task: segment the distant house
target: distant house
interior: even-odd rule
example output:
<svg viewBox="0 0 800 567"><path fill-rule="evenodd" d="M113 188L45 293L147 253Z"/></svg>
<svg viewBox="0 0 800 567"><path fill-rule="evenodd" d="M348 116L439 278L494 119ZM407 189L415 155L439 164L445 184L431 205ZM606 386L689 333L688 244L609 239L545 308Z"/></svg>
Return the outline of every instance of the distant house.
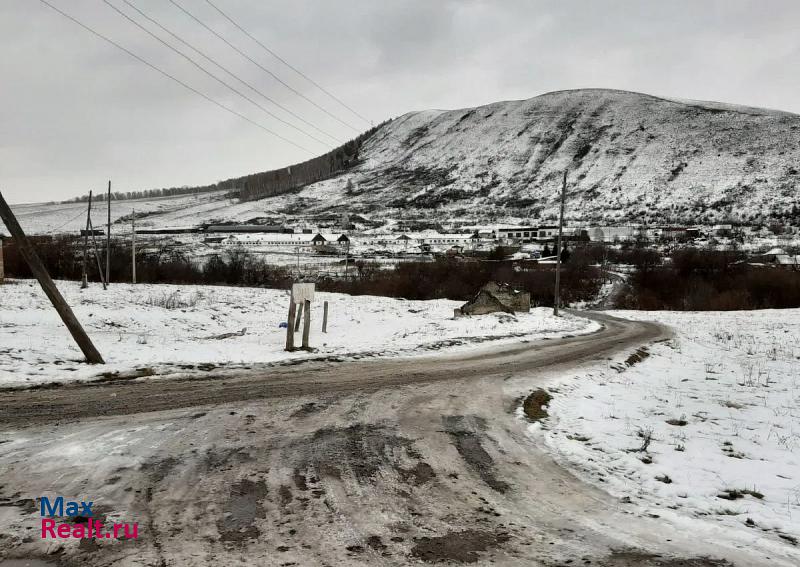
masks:
<svg viewBox="0 0 800 567"><path fill-rule="evenodd" d="M445 251L451 248L458 247L462 249L473 248L479 244L482 239L475 233L440 233L436 231L424 231L419 233L405 233L398 236L395 241L406 249L410 246L418 249L423 252L438 251Z"/></svg>
<svg viewBox="0 0 800 567"><path fill-rule="evenodd" d="M299 233L295 234L283 233L268 233L256 234L241 233L229 235L223 242L231 245L246 244L253 246L272 247L292 247L296 248L330 246L346 247L350 241L349 237L343 234L317 233Z"/></svg>
<svg viewBox="0 0 800 567"><path fill-rule="evenodd" d="M595 242L611 242L635 240L637 233L637 227L631 226L601 226L597 227L591 227L586 230L589 240Z"/></svg>
<svg viewBox="0 0 800 567"><path fill-rule="evenodd" d="M750 264L755 265L770 265L782 267L788 269L800 270L800 255L791 255L781 248L775 247L763 254L756 255L751 258Z"/></svg>
<svg viewBox="0 0 800 567"><path fill-rule="evenodd" d="M712 232L717 236L724 237L728 237L732 235L733 231L733 224L717 224L712 227Z"/></svg>
<svg viewBox="0 0 800 567"><path fill-rule="evenodd" d="M505 240L509 242L524 243L529 243L553 240L558 235L558 226L547 225L541 226L527 226L498 228L496 232L497 238Z"/></svg>
<svg viewBox="0 0 800 567"><path fill-rule="evenodd" d="M659 237L663 240L685 240L689 238L688 230L686 227L670 226L666 226L668 227L663 227L658 230Z"/></svg>
<svg viewBox="0 0 800 567"><path fill-rule="evenodd" d="M530 308L530 293L514 290L510 285L493 282L489 282L480 289L474 298L456 310L456 315L477 315L495 312L504 312L508 313L521 312L528 312Z"/></svg>

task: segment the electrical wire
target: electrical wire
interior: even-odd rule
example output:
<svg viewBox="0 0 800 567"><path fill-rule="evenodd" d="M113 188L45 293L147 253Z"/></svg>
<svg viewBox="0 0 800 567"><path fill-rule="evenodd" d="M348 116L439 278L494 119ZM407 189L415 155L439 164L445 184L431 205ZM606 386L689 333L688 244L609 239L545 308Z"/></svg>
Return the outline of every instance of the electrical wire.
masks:
<svg viewBox="0 0 800 567"><path fill-rule="evenodd" d="M223 36L189 11L175 0L168 0L192 19L214 35L239 54L268 74L285 87L317 108L333 119L345 126L359 133L360 129L342 120L314 101L284 81L274 73L259 63L233 44Z"/></svg>
<svg viewBox="0 0 800 567"><path fill-rule="evenodd" d="M271 117L295 129L323 145L329 148L329 144L300 128L282 119L249 97L227 83L203 67L193 59L171 45L126 14L108 0L102 1L119 14L165 46L185 59L204 73L243 98L257 107Z"/></svg>
<svg viewBox="0 0 800 567"><path fill-rule="evenodd" d="M46 0L39 0L39 1L87 31L125 52L130 56L194 93L215 105L230 113L235 115L251 124L276 137L310 154L315 154L311 150L279 134L233 109L214 99L160 68L108 37L97 31L65 12L55 6Z"/></svg>
<svg viewBox="0 0 800 567"><path fill-rule="evenodd" d="M324 135L334 140L338 143L342 143L341 139L318 127L295 113L264 93L256 87L239 76L200 49L190 43L171 30L167 28L153 17L147 14L128 0L121 0L128 6L139 14L148 21L184 45L227 74L232 77L269 102L303 123ZM293 125L279 118L275 118L281 121L294 127Z"/></svg>
<svg viewBox="0 0 800 567"><path fill-rule="evenodd" d="M239 24L210 0L205 1L211 6L233 25L268 53L323 92L357 117L371 126L372 122L342 101L342 100L326 89L307 75L289 63L247 31Z"/></svg>

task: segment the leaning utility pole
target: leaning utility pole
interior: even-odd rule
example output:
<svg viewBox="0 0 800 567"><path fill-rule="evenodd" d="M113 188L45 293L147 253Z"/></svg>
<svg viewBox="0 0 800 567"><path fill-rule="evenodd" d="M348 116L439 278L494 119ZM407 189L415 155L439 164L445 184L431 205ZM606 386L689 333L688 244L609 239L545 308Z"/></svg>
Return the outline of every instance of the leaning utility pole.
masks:
<svg viewBox="0 0 800 567"><path fill-rule="evenodd" d="M0 192L0 217L13 237L20 253L58 313L74 339L86 357L87 362L95 364L104 364L103 359L93 344L59 291L27 238L10 208Z"/></svg>
<svg viewBox="0 0 800 567"><path fill-rule="evenodd" d="M136 243L135 220L135 208L132 211L132 273L132 283L136 285Z"/></svg>
<svg viewBox="0 0 800 567"><path fill-rule="evenodd" d="M561 253L562 243L562 238L565 206L566 190L567 172L565 169L563 176L560 209L560 215L558 237L556 254L557 262L555 279L554 302L554 308L553 312L555 316L559 316L560 290Z"/></svg>
<svg viewBox="0 0 800 567"><path fill-rule="evenodd" d="M106 270L105 277L106 283L110 284L110 257L111 237L110 233L111 221L111 180L108 181L107 204L107 227L106 250Z"/></svg>
<svg viewBox="0 0 800 567"><path fill-rule="evenodd" d="M87 217L84 234L82 268L82 280L81 289L88 288L87 267L88 239L91 219L92 192L90 189L88 202Z"/></svg>

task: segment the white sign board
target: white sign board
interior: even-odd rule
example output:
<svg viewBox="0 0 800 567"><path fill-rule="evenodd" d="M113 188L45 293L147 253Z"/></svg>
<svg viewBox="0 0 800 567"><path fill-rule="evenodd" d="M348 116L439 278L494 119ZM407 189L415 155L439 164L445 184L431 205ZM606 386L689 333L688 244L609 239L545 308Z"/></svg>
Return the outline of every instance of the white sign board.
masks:
<svg viewBox="0 0 800 567"><path fill-rule="evenodd" d="M314 298L315 284L313 283L294 283L292 287L292 300L296 303L300 303L307 300L312 302Z"/></svg>

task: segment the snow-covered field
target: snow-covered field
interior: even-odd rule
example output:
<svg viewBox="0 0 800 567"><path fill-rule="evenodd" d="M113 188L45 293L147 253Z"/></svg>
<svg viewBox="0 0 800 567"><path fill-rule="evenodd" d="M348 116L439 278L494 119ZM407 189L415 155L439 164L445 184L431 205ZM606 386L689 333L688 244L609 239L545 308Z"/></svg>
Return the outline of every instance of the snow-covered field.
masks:
<svg viewBox="0 0 800 567"><path fill-rule="evenodd" d="M644 508L645 513L685 522L698 517L733 532L743 545L758 538L779 547L798 545L800 529L800 309L739 312L679 313L669 312L611 312L625 318L661 321L675 329L675 337L628 357L631 353L608 362L607 366L559 378L552 387L548 421L530 426L532 435L544 435L545 442L565 464L613 494Z"/></svg>
<svg viewBox="0 0 800 567"><path fill-rule="evenodd" d="M35 280L19 280L0 287L0 386L22 386L45 382L87 379L115 371L129 375L166 374L208 368L212 365L241 365L276 362L292 358L324 357L404 356L470 348L489 340L517 341L589 332L599 328L595 322L569 316L554 318L547 309L537 308L526 314L499 314L453 319L453 309L461 304L451 300L408 301L379 297L318 293L312 306L311 353L300 351L289 353L283 350L286 331L278 325L286 319L289 297L281 290L234 287L112 284L105 292L98 283L82 291L78 282L57 282L60 290L105 359L105 366L82 364L83 357ZM328 334L321 334L322 303L329 300ZM300 345L300 333L296 334L296 345ZM223 338L228 333L241 333Z"/></svg>

